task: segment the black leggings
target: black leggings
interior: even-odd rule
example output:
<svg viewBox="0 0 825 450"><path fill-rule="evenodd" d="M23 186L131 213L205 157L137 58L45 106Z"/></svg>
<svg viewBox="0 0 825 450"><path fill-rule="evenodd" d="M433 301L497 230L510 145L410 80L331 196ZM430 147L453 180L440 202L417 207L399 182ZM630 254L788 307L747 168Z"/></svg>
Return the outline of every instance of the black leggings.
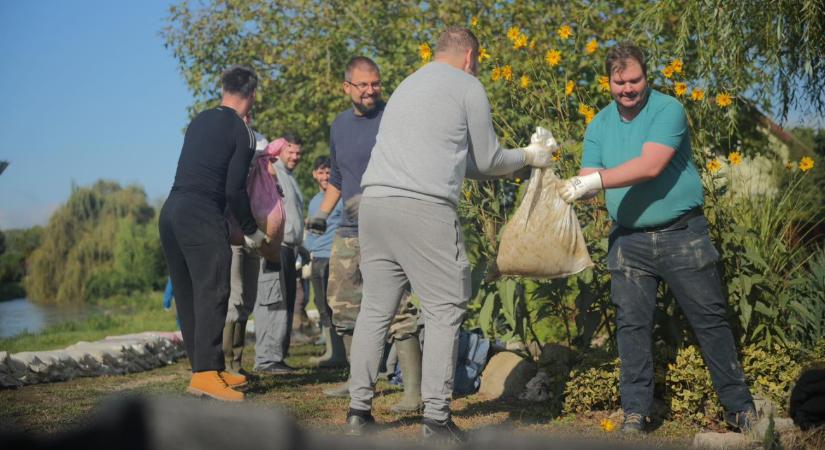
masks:
<svg viewBox="0 0 825 450"><path fill-rule="evenodd" d="M160 237L175 295L175 301L186 353L190 360L193 372L224 370L224 357L222 349L222 335L228 306L231 256L226 222L220 206L215 201L198 194L172 192L163 207L159 219Z"/></svg>

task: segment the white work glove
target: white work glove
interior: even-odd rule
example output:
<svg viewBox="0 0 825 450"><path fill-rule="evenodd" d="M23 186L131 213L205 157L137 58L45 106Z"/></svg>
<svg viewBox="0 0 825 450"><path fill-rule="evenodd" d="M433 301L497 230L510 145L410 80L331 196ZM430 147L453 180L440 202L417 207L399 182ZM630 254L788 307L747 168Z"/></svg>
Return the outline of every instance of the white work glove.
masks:
<svg viewBox="0 0 825 450"><path fill-rule="evenodd" d="M260 247L264 241L269 241L269 239L260 229L256 229L255 233L251 235L244 235L245 246L250 249L256 249Z"/></svg>
<svg viewBox="0 0 825 450"><path fill-rule="evenodd" d="M571 203L576 200L593 196L603 189L602 179L599 172L595 172L590 174L582 176L575 176L558 183L557 188L560 197L567 203Z"/></svg>
<svg viewBox="0 0 825 450"><path fill-rule="evenodd" d="M558 149L558 145L551 132L543 127L537 127L536 132L531 135L530 143L527 147L520 149L522 151L526 165L533 167L542 168L552 165L553 161L553 153Z"/></svg>

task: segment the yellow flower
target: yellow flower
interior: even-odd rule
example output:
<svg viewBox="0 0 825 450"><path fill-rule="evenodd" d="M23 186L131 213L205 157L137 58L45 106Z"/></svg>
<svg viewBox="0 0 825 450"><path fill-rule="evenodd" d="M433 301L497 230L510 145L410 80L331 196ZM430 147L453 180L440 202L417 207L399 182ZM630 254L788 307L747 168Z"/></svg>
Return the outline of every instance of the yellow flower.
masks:
<svg viewBox="0 0 825 450"><path fill-rule="evenodd" d="M501 77L508 81L511 81L513 77L512 67L510 65L506 65L501 68Z"/></svg>
<svg viewBox="0 0 825 450"><path fill-rule="evenodd" d="M519 84L522 89L526 89L528 88L531 81L529 77L525 74L520 77Z"/></svg>
<svg viewBox="0 0 825 450"><path fill-rule="evenodd" d="M573 33L571 27L567 25L562 25L564 26L559 27L557 31L558 36L562 39L568 39Z"/></svg>
<svg viewBox="0 0 825 450"><path fill-rule="evenodd" d="M483 62L485 60L490 58L490 54L486 51L486 48L482 47L480 47L478 56L478 60L479 62Z"/></svg>
<svg viewBox="0 0 825 450"><path fill-rule="evenodd" d="M498 66L493 68L491 76L492 81L496 81L500 79L501 77L501 70Z"/></svg>
<svg viewBox="0 0 825 450"><path fill-rule="evenodd" d="M565 95L568 96L572 95L575 85L574 81L570 80L568 80L565 86Z"/></svg>
<svg viewBox="0 0 825 450"><path fill-rule="evenodd" d="M705 97L705 93L703 89L699 88L695 88L692 92L691 95L691 99L695 101L702 101Z"/></svg>
<svg viewBox="0 0 825 450"><path fill-rule="evenodd" d="M666 66L662 71L663 75L668 79L672 77L673 73L673 68L670 66Z"/></svg>
<svg viewBox="0 0 825 450"><path fill-rule="evenodd" d="M598 79L599 89L604 92L609 92L610 90L609 77L607 76L599 76Z"/></svg>
<svg viewBox="0 0 825 450"><path fill-rule="evenodd" d="M515 178L514 182L517 184L520 184L522 180L519 178Z"/></svg>
<svg viewBox="0 0 825 450"><path fill-rule="evenodd" d="M610 419L603 419L600 424L602 430L609 433L609 432L613 432L615 430L616 426Z"/></svg>
<svg viewBox="0 0 825 450"><path fill-rule="evenodd" d="M681 59L677 58L678 59L674 59L671 63L670 66L675 73L682 73L683 67L683 63Z"/></svg>
<svg viewBox="0 0 825 450"><path fill-rule="evenodd" d="M477 16L473 16L471 19L471 27L475 27L478 25L479 21L478 17Z"/></svg>
<svg viewBox="0 0 825 450"><path fill-rule="evenodd" d="M558 149L552 154L552 160L557 161L559 161L561 158L561 151L562 150Z"/></svg>
<svg viewBox="0 0 825 450"><path fill-rule="evenodd" d="M724 108L730 106L732 103L732 98L728 93L724 92L721 93L716 96L716 103L719 107Z"/></svg>
<svg viewBox="0 0 825 450"><path fill-rule="evenodd" d="M529 47L531 50L535 49L536 45L536 40L534 37L530 42Z"/></svg>
<svg viewBox="0 0 825 450"><path fill-rule="evenodd" d="M710 161L709 161L706 166L709 171L713 173L714 173L720 170L722 166L720 161L718 159L714 159Z"/></svg>
<svg viewBox="0 0 825 450"><path fill-rule="evenodd" d="M806 156L802 158L801 159L799 163L799 169L804 172L806 172L810 170L814 167L814 160L811 158Z"/></svg>
<svg viewBox="0 0 825 450"><path fill-rule="evenodd" d="M545 61L552 67L553 67L559 64L561 59L561 53L557 50L552 50L552 49L547 51L545 57Z"/></svg>
<svg viewBox="0 0 825 450"><path fill-rule="evenodd" d="M595 110L592 108L586 105L582 104L580 104L578 108L578 112L583 116L585 117L585 121L588 125L595 115Z"/></svg>
<svg viewBox="0 0 825 450"><path fill-rule="evenodd" d="M587 54L589 55L594 53L598 50L599 46L599 45L596 39L591 39L586 45L585 49Z"/></svg>
<svg viewBox="0 0 825 450"><path fill-rule="evenodd" d="M515 26L512 27L507 30L507 38L511 41L515 41L521 34L521 32L519 28Z"/></svg>
<svg viewBox="0 0 825 450"><path fill-rule="evenodd" d="M513 41L513 45L514 49L520 49L526 47L528 43L528 39L526 35L522 34L521 34Z"/></svg>
<svg viewBox="0 0 825 450"><path fill-rule="evenodd" d="M788 162L783 166L788 170L792 170L795 166L793 162Z"/></svg>
<svg viewBox="0 0 825 450"><path fill-rule="evenodd" d="M420 58L425 63L430 61L432 57L432 51L430 47L427 43L424 43L420 44L418 49Z"/></svg>
<svg viewBox="0 0 825 450"><path fill-rule="evenodd" d="M742 162L742 157L741 153L737 152L731 152L728 156L729 161L731 165L735 166L741 164Z"/></svg>
<svg viewBox="0 0 825 450"><path fill-rule="evenodd" d="M677 82L675 85L674 89L675 93L678 97L681 97L685 95L687 91L687 87L686 83L682 82Z"/></svg>

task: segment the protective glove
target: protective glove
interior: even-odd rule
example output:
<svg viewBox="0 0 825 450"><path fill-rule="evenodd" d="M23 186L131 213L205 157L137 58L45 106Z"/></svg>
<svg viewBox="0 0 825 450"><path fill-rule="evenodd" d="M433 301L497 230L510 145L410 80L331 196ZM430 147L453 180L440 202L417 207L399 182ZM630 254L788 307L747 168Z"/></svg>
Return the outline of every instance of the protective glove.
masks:
<svg viewBox="0 0 825 450"><path fill-rule="evenodd" d="M310 279L312 274L312 263L310 260L309 264L304 265L301 272L301 278L304 279Z"/></svg>
<svg viewBox="0 0 825 450"><path fill-rule="evenodd" d="M602 179L599 172L595 172L590 174L582 176L575 176L558 183L557 188L559 195L565 202L570 203L576 200L593 196L603 189Z"/></svg>
<svg viewBox="0 0 825 450"><path fill-rule="evenodd" d="M353 196L344 203L344 208L345 212L349 218L353 221L357 223L358 221L358 215L360 204L361 194Z"/></svg>
<svg viewBox="0 0 825 450"><path fill-rule="evenodd" d="M531 135L530 143L527 147L520 149L522 151L526 165L539 168L543 168L552 165L553 161L553 154L559 147L551 132L543 127L537 127L536 132Z"/></svg>
<svg viewBox="0 0 825 450"><path fill-rule="evenodd" d="M311 256L309 252L306 248L302 246L298 246L296 249L298 256L300 259L302 266L310 263L311 259Z"/></svg>
<svg viewBox="0 0 825 450"><path fill-rule="evenodd" d="M269 241L269 238L261 230L257 229L252 235L244 235L245 246L250 249L256 249L260 247L264 241Z"/></svg>
<svg viewBox="0 0 825 450"><path fill-rule="evenodd" d="M330 213L326 213L320 210L318 210L315 215L308 220L307 225L307 229L311 234L321 235L325 233L327 228L327 219Z"/></svg>

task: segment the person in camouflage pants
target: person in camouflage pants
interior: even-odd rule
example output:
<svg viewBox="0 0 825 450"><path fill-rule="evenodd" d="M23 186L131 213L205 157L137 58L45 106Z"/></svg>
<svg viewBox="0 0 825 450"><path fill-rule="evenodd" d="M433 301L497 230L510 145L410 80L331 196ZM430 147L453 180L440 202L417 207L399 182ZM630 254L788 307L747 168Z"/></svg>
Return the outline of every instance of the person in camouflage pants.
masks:
<svg viewBox="0 0 825 450"><path fill-rule="evenodd" d="M361 308L362 280L360 269L360 247L358 237L358 214L361 192L361 178L368 164L383 113L384 103L381 98L382 89L380 71L376 63L367 57L356 56L347 64L342 87L352 104L351 108L339 114L333 122L330 132L330 151L331 169L329 183L320 206L307 225L310 232L323 233L326 229L326 220L339 200L344 203L344 213L334 239L329 265L329 277L327 297L332 314L332 321L337 333L341 335L348 357L357 316ZM401 302L400 309L388 333L396 348L404 382L404 398L391 409L398 413L419 411L423 405L420 391L422 358L418 330L418 311L413 305L408 294ZM325 391L328 396L349 397L348 383Z"/></svg>
<svg viewBox="0 0 825 450"><path fill-rule="evenodd" d="M332 310L332 320L337 332L342 335L352 335L358 313L360 309L362 294L362 279L360 269L360 249L357 237L345 237L337 236L334 240L330 265L328 300L329 305ZM402 340L418 332L418 311L412 300L411 292L406 292L399 305L399 309L391 324L388 339L391 341L396 339Z"/></svg>

